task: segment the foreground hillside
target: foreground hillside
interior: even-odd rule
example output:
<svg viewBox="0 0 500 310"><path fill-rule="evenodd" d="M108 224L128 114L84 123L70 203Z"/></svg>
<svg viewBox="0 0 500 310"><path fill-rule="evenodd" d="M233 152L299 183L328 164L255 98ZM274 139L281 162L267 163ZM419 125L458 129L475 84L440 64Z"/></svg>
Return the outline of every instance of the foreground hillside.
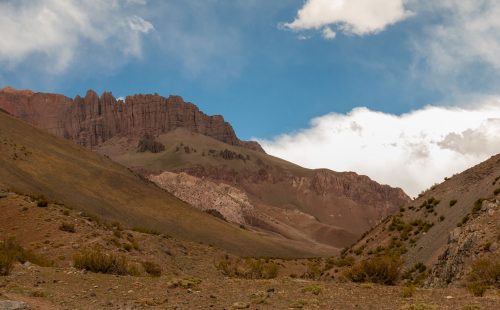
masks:
<svg viewBox="0 0 500 310"><path fill-rule="evenodd" d="M402 286L385 286L365 283L359 284L348 282L338 273L333 277L314 279L310 266L316 264L318 260L265 260L253 259L253 268L240 264L238 274L225 274L222 263L237 260L223 251L207 245L179 240L153 231L139 231L116 222L106 222L58 204L49 204L45 207L39 207L40 203L30 197L10 192L0 191L0 263L8 243L23 263L15 262L8 275L0 275L0 309L8 303L29 306L33 309L277 309L475 309L499 309L500 297L492 291L480 298L474 297L463 288L431 289L417 289L408 294ZM82 253L96 249L109 257L114 256L119 263L105 273L98 273L84 269L88 262L81 259ZM255 262L260 262L263 267L256 267Z"/></svg>
<svg viewBox="0 0 500 310"><path fill-rule="evenodd" d="M364 235L347 253L351 253L361 259L370 259L379 255L392 254L401 255L407 267L422 263L431 268L430 276L424 281L430 286L464 285L471 269L478 260L495 264L491 271L497 279L487 285L500 286L500 196L500 155L496 155L488 160L459 174L446 179L442 184L436 185L402 208L395 215L388 217L379 225Z"/></svg>
<svg viewBox="0 0 500 310"><path fill-rule="evenodd" d="M61 203L97 216L112 220L118 220L130 226L144 227L177 237L211 244L241 255L288 256L319 255L324 252L318 252L304 244L297 245L280 242L280 238L250 231L239 226L230 224L195 209L149 182L142 179L125 168L94 152L35 128L0 111L0 187L7 188L23 193L28 193L34 196L43 195L50 201Z"/></svg>
<svg viewBox="0 0 500 310"><path fill-rule="evenodd" d="M237 138L231 126L221 116L206 116L194 105L174 96L167 98L156 95L136 95L127 97L124 101L115 99L110 93L105 93L100 97L90 90L84 98L77 97L73 100L62 95L38 93L7 88L0 91L0 108L38 127L109 156L113 160L150 179L177 197L200 209L225 220L270 234L279 235L293 242L310 244L328 253L352 244L365 231L409 201L409 197L401 190L377 183L367 177L350 172L340 173L324 169L309 170L265 154L256 142L244 142Z"/></svg>

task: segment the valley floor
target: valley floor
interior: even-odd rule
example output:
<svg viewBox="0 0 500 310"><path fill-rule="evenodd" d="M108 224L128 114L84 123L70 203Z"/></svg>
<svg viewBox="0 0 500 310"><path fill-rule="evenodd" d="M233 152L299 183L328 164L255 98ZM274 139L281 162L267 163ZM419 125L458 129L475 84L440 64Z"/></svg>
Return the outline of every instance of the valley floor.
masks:
<svg viewBox="0 0 500 310"><path fill-rule="evenodd" d="M203 278L200 284L193 288L169 287L169 283L175 275L167 275L157 278L146 277L114 276L79 272L70 268L50 268L17 266L12 275L0 280L0 299L8 299L26 302L35 309L215 309L290 309L452 309L498 309L500 305L500 296L493 291L483 297L473 297L464 289L418 289L412 298L401 298L401 287L391 286L344 284L310 281L294 279L252 280L209 278ZM308 291L313 287L318 290Z"/></svg>
<svg viewBox="0 0 500 310"><path fill-rule="evenodd" d="M417 288L412 297L402 298L403 287L341 282L342 277L336 275L335 280L315 281L298 277L311 260L273 260L279 267L277 278L267 280L251 280L224 276L216 267L217 262L226 257L226 253L211 246L179 240L138 228L126 229L115 223L104 223L95 218L56 204L43 208L37 207L37 201L27 196L11 193L0 199L0 241L13 237L23 247L52 261L51 267L41 267L30 262L16 263L8 276L0 276L0 310L5 299L24 302L33 309L416 309L500 309L500 292L490 289L484 297L473 297L465 288L429 289ZM80 249L97 244L108 253L126 256L130 264L135 264L140 267L144 261L153 262L161 267L161 276L153 277L141 268L136 276L123 276L93 273L73 268L73 257Z"/></svg>

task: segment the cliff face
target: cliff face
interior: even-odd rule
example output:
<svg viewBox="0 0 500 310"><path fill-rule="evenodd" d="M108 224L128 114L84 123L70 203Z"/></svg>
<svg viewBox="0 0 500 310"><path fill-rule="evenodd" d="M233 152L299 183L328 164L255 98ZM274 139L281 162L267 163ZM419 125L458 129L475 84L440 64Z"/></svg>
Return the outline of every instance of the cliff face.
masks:
<svg viewBox="0 0 500 310"><path fill-rule="evenodd" d="M241 146L255 150L264 151L257 142L240 141L229 123L227 123L221 115L209 116L200 111L194 104L185 102L180 96L171 96L167 98L157 95L140 95L128 96L124 101L115 99L111 93L105 92L100 97L93 91L88 91L84 98L78 96L73 99L58 94L40 93L34 93L30 91L21 91L10 88L5 88L0 91L0 108L38 127L87 147L94 148L115 136L124 136L149 134L156 135L168 132L180 127L185 128L193 132L205 135L231 145Z"/></svg>

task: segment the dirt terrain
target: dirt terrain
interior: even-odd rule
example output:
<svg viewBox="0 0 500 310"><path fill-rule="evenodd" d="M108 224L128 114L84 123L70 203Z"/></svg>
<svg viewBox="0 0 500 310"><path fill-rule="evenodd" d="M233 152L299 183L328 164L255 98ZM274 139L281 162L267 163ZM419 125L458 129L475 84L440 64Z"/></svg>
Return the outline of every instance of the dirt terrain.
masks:
<svg viewBox="0 0 500 310"><path fill-rule="evenodd" d="M500 305L500 295L492 289L482 298L473 297L463 288L431 289L417 289L412 297L403 298L401 286L386 286L371 284L358 284L332 279L315 280L292 276L304 271L310 260L273 260L279 267L277 277L273 279L247 279L225 276L215 267L218 261L225 258L225 252L210 246L176 239L168 236L142 233L111 223L100 222L95 218L85 217L79 212L60 205L50 204L45 208L41 208L29 197L8 192L0 201L0 233L3 238L14 237L24 247L53 262L53 267L40 267L32 263L16 264L10 275L0 277L0 300L12 300L24 302L33 309L263 309L497 309ZM119 276L81 271L73 267L73 255L82 249L98 244L108 252L126 255L131 265L150 260L161 266L161 277L152 277L142 270L135 276ZM73 223L75 232L62 231L60 227L64 223ZM132 242L138 244L138 249L128 249L125 245Z"/></svg>

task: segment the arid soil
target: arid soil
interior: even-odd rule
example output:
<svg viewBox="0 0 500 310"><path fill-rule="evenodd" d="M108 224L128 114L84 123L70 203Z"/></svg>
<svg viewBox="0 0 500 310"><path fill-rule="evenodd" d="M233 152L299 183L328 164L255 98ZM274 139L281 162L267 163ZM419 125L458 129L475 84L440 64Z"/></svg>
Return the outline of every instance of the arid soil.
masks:
<svg viewBox="0 0 500 310"><path fill-rule="evenodd" d="M315 280L293 276L304 271L310 260L272 260L279 266L277 278L258 280L224 276L215 266L227 254L211 246L174 239L168 236L142 233L122 227L116 223L104 223L63 206L51 204L46 208L41 208L29 197L8 192L0 201L0 234L3 238L14 237L21 245L54 262L53 267L40 267L31 263L17 264L10 275L0 277L0 300L11 300L22 301L34 309L244 309L449 309L497 309L500 305L500 295L492 289L483 298L473 297L463 288L431 289L417 289L412 297L402 298L402 287L350 283L339 275L331 279ZM97 244L110 253L126 255L131 265L150 260L160 265L162 270L161 277L151 277L141 269L137 276L121 276L95 273L78 270L73 267L73 255L82 249ZM74 224L75 232L62 231L60 227L62 223ZM138 247L131 249L125 245L133 243Z"/></svg>

